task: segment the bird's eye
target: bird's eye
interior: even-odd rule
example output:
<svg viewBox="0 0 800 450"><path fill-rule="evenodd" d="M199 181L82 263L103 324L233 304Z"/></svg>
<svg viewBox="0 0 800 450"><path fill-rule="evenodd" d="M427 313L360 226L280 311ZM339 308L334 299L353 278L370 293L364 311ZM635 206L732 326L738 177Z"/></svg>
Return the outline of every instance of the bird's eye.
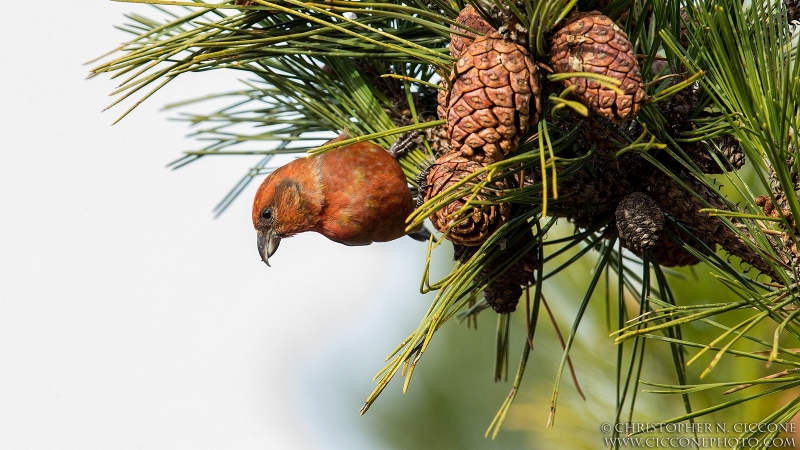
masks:
<svg viewBox="0 0 800 450"><path fill-rule="evenodd" d="M263 219L268 220L272 218L272 214L271 209L268 208L263 211L262 210L261 216Z"/></svg>

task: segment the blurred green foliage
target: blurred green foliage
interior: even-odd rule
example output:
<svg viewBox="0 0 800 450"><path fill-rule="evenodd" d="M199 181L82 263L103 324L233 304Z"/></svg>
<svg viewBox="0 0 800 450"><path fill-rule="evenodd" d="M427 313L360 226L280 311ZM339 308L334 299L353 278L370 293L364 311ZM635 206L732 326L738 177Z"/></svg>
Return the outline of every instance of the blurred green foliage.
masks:
<svg viewBox="0 0 800 450"><path fill-rule="evenodd" d="M540 314L532 355L518 396L499 435L494 441L483 435L510 386L509 382L493 383L493 364L495 348L495 316L490 311L480 315L477 330L452 321L444 326L422 362L406 396L399 393L400 384L391 387L366 415L374 438L387 448L404 449L517 449L604 448L603 438L611 435L601 431L601 424L615 422L616 349L606 325L605 290L602 285L595 294L579 330L571 355L579 382L587 398L584 402L569 379L563 380L554 427L547 428L554 379L562 353L562 347L547 315ZM594 261L591 254L544 284L543 291L563 334L567 334L580 302ZM672 276L670 282L680 304L714 303L731 299L734 295L701 266L676 270L682 277ZM714 354L710 353L687 368L688 384L758 378L773 372L747 358L724 358L716 369L701 381L698 377ZM623 411L621 420L642 423L656 423L684 413L681 396L642 393L650 387L639 384L634 415L629 417L629 402ZM743 406L723 410L698 419L702 423L724 423L730 431L734 423L755 423L787 401L791 391L780 397L762 397ZM676 379L668 344L649 341L641 379L650 382L674 384ZM511 334L511 360L512 374L522 348L526 326L523 314L514 314ZM692 407L696 410L730 400L721 396L725 388L691 394ZM703 342L719 333L708 325L693 323L683 328L685 340ZM747 316L747 311L723 317L721 322L731 325ZM572 226L564 222L553 234L571 234ZM706 437L735 437L739 433L731 432ZM771 331L765 329L762 338L769 340ZM653 435L672 438L680 434ZM634 298L629 311L635 315ZM612 305L617 292L611 291ZM359 380L341 380L343 384ZM689 349L688 360L695 352ZM627 363L629 348L623 360Z"/></svg>

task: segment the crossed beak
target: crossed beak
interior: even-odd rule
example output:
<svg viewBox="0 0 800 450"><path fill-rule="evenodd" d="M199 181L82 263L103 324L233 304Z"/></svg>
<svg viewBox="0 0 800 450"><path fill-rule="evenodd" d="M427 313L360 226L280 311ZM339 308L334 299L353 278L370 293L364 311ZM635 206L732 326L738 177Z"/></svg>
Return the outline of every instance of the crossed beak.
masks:
<svg viewBox="0 0 800 450"><path fill-rule="evenodd" d="M258 250L263 262L264 262L269 266L268 258L274 254L278 247L281 239L271 228L264 231L258 231L257 242Z"/></svg>

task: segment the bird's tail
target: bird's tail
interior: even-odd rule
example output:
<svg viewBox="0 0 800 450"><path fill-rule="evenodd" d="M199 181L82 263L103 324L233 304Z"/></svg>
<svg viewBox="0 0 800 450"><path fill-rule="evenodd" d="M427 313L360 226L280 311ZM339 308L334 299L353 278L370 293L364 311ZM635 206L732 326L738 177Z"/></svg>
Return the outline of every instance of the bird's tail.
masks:
<svg viewBox="0 0 800 450"><path fill-rule="evenodd" d="M428 242L432 235L430 231L423 226L420 230L412 232L406 235L417 241L424 242Z"/></svg>

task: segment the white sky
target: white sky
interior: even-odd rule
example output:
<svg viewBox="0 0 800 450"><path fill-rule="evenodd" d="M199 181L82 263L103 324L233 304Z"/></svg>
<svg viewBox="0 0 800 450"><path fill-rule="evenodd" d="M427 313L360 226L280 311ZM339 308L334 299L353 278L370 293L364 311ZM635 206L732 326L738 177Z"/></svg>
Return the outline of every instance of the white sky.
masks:
<svg viewBox="0 0 800 450"><path fill-rule="evenodd" d="M7 2L0 34L5 50L0 72L0 346L0 449L282 449L331 448L332 441L352 449L369 447L356 412L374 385L371 378L388 352L413 328L430 302L417 293L420 273L400 270L410 262L421 268L426 247L408 239L360 248L346 248L314 234L285 239L268 269L259 259L249 213L254 185L217 221L210 211L253 161L236 158L206 160L173 173L163 166L198 144L183 137L190 130L182 123L166 121L176 113L158 111L166 103L238 87L232 74L206 74L178 79L116 126L109 126L125 106L100 114L115 83L104 76L87 82L84 62L114 47L126 35L112 28L128 10L147 11L147 7L103 1L80 0L67 2ZM326 383L331 378L353 375L321 370L315 362L341 350L345 342L365 364L354 383L357 394L344 408L322 406L303 394L303 382Z"/></svg>

